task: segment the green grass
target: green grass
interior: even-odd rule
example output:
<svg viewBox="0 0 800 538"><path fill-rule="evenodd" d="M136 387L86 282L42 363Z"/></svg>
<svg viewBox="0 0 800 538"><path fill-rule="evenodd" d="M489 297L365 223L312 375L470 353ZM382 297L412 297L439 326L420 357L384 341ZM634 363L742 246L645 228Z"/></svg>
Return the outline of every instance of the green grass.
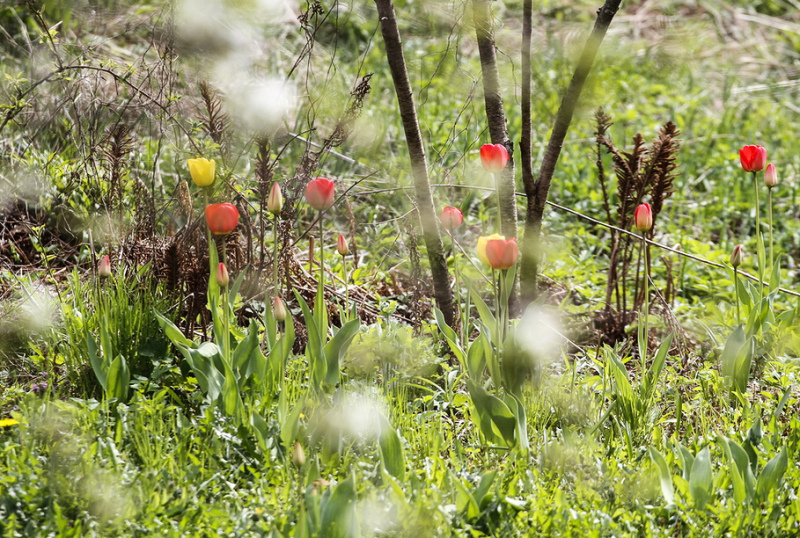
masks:
<svg viewBox="0 0 800 538"><path fill-rule="evenodd" d="M6 231L1 289L0 418L19 422L0 427L0 519L3 536L796 536L800 530L800 418L800 307L795 296L775 292L762 320L745 304L744 319L753 319L753 353L745 392L732 390L719 365L736 322L733 272L654 250L652 279L655 289L675 288L670 305L658 303L650 317L652 352L672 334L659 374L643 378L634 324L627 341L600 348L592 316L604 307L610 236L605 229L554 208L546 212L543 276L551 293L546 310L568 341L529 367L531 377L518 388L461 367L430 316L411 320L427 300L414 299L410 250L414 221L409 161L372 2L341 3L336 28L330 18L319 30L307 63L301 62L290 79L298 99L286 116L285 130L320 143L331 133L357 80L372 71L371 89L349 140L308 173L335 177L353 190L326 217L326 244L351 229L361 258L353 281L379 312L342 355L339 385L322 383L311 371L317 359L300 351L302 314L295 300L287 301L300 331L279 389L237 370L224 389L242 400L235 413L207 396L194 371L162 332L155 310L183 327L181 297L165 289L158 251L183 225L177 193L195 144L219 163L220 177L211 196L227 200L235 190L248 200L254 231L259 231L253 136L235 110L236 88L215 77L214 62L234 62L215 41L202 50L190 49L179 34L176 56L158 55L169 11L159 3L105 2L49 4L43 13L50 26L63 19L58 37L64 59L82 50L81 64L108 67L159 100L158 107L122 82L107 84L82 71L55 77L18 102L15 94L56 64L26 7L1 8L0 19L12 40L0 43L0 105L22 108L0 134L2 199L23 200L32 215L29 234ZM711 261L727 263L733 245L744 243L749 254L741 269L756 272L756 241L750 178L740 170L737 151L743 144L762 143L778 168L779 186L775 190L775 242L783 256L781 285L794 290L797 278L796 190L800 160L795 151L797 89L791 85L798 47L791 1L670 3L624 5L606 40L564 146L550 193L552 201L599 220L606 218L594 164L593 110L601 105L616 122L609 132L622 149L637 131L651 140L663 122L675 121L684 140L675 192L656 224L656 240ZM470 9L464 4L396 2L409 68L438 205L458 205L466 223L455 235L465 254L452 259L493 310L493 295L473 248L478 236L495 232L492 181L480 168L476 150L488 139ZM533 123L535 170L597 2L535 2ZM226 25L263 47L238 73L286 77L306 41L294 24L267 26L261 14L239 4ZM495 6L500 67L511 138L520 138L518 47L521 1ZM269 133L275 176L296 208L292 242L312 226L297 171L306 145L279 131ZM104 326L132 372L126 401L106 400L90 364L87 333L100 341ZM218 145L204 132L196 82L208 77L223 89L223 106L232 112L228 139ZM133 127L132 151L122 162L125 181L120 200L111 191L105 132L120 119ZM130 263L101 286L91 277L91 244ZM262 335L263 291L240 301L233 343L244 339L251 317ZM143 244L132 239L142 221L135 180L141 180L152 199L156 237ZM206 261L191 238L183 242L185 271ZM32 320L44 289L57 309L51 320ZM491 333L493 324L473 310L472 341ZM292 245L292 255L307 268L305 238ZM292 463L293 442L301 444L307 461L300 467ZM524 422L503 430L502 406ZM550 333L540 322L522 327L540 338ZM199 213L204 199L192 185L190 204ZM422 285L428 279L424 247L419 245ZM221 341L200 328L189 339ZM477 385L497 407L481 407ZM298 270L296 286L314 289ZM102 321L101 300L112 313ZM34 176L41 189L25 189Z"/></svg>

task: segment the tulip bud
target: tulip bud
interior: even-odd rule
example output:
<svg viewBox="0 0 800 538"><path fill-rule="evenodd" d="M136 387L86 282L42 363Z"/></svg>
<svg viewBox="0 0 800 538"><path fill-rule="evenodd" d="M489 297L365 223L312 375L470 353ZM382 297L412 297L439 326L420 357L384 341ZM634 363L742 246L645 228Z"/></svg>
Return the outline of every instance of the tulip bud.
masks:
<svg viewBox="0 0 800 538"><path fill-rule="evenodd" d="M458 208L447 206L442 210L440 217L440 221L444 229L449 230L453 230L459 227L463 222L463 214Z"/></svg>
<svg viewBox="0 0 800 538"><path fill-rule="evenodd" d="M334 182L325 178L316 178L308 183L306 191L306 199L311 207L319 211L323 211L329 208L333 205L335 192Z"/></svg>
<svg viewBox="0 0 800 538"><path fill-rule="evenodd" d="M202 158L198 158L196 159L188 159L187 163L189 167L191 176L195 184L200 187L205 187L210 185L214 182L215 176L215 161Z"/></svg>
<svg viewBox="0 0 800 538"><path fill-rule="evenodd" d="M651 206L647 203L643 203L638 206L634 214L634 222L635 226L638 230L643 232L651 229L653 224Z"/></svg>
<svg viewBox="0 0 800 538"><path fill-rule="evenodd" d="M220 262L217 269L216 276L216 281L220 287L226 287L229 282L229 277L228 272L224 263Z"/></svg>
<svg viewBox="0 0 800 538"><path fill-rule="evenodd" d="M277 296L273 298L272 304L273 316L276 320L280 322L284 321L287 317L287 311L284 303L281 297Z"/></svg>
<svg viewBox="0 0 800 538"><path fill-rule="evenodd" d="M771 188L777 185L778 183L777 175L775 167L771 162L767 166L764 172L764 181L767 187Z"/></svg>
<svg viewBox="0 0 800 538"><path fill-rule="evenodd" d="M480 154L483 166L486 171L492 173L498 173L504 169L509 159L509 155L505 147L501 144L485 144L480 149Z"/></svg>
<svg viewBox="0 0 800 538"><path fill-rule="evenodd" d="M108 255L103 255L99 263L98 268L98 276L105 278L111 276L111 268L110 259Z"/></svg>
<svg viewBox="0 0 800 538"><path fill-rule="evenodd" d="M299 442L295 442L293 446L292 455L292 462L294 466L299 468L303 466L306 460L303 448Z"/></svg>
<svg viewBox="0 0 800 538"><path fill-rule="evenodd" d="M278 183L274 182L271 188L267 204L268 211L274 215L278 215L282 211L284 200L281 189Z"/></svg>
<svg viewBox="0 0 800 538"><path fill-rule="evenodd" d="M349 252L348 242L345 237L340 233L337 240L337 252L342 256L346 256Z"/></svg>
<svg viewBox="0 0 800 538"><path fill-rule="evenodd" d="M758 172L764 169L766 163L767 155L766 149L759 145L745 145L740 150L740 159L742 168L746 172Z"/></svg>
<svg viewBox="0 0 800 538"><path fill-rule="evenodd" d="M493 234L489 236L482 236L478 238L477 246L476 248L478 256L481 262L485 264L490 265L490 261L487 257L486 250L486 246L489 240L501 239L505 241L505 237L499 234Z"/></svg>
<svg viewBox="0 0 800 538"><path fill-rule="evenodd" d="M743 245L739 244L734 247L731 255L730 260L731 265L735 268L739 267L743 260L744 255L743 250Z"/></svg>

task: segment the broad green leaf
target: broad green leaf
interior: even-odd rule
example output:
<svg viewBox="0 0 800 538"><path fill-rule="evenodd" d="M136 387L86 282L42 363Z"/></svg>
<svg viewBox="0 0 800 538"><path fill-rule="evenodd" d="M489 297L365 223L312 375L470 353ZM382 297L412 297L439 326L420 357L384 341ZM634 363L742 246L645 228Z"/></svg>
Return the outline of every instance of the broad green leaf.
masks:
<svg viewBox="0 0 800 538"><path fill-rule="evenodd" d="M92 335L87 330L86 335L87 347L91 366L98 381L104 392L107 392L107 367L104 362L102 356L98 354L98 346Z"/></svg>
<svg viewBox="0 0 800 538"><path fill-rule="evenodd" d="M324 536L332 538L349 538L356 535L358 527L355 515L356 487L355 476L351 475L350 477L336 486L322 509L321 526Z"/></svg>
<svg viewBox="0 0 800 538"><path fill-rule="evenodd" d="M434 314L438 328L443 335L450 349L460 364L463 366L464 360L464 353L458 342L458 338L452 328L448 326L444 320L444 317L442 313L438 308L434 307Z"/></svg>
<svg viewBox="0 0 800 538"><path fill-rule="evenodd" d="M229 287L228 297L229 299L229 304L232 312L235 308L235 304L238 293L244 279L249 268L246 264L241 270L239 274L232 284Z"/></svg>
<svg viewBox="0 0 800 538"><path fill-rule="evenodd" d="M130 381L130 376L125 359L122 355L118 355L111 364L108 371L107 381L108 385L107 396L110 398L115 398L123 402L127 400Z"/></svg>
<svg viewBox="0 0 800 538"><path fill-rule="evenodd" d="M511 410L516 419L516 438L523 453L527 453L529 446L529 439L527 429L527 420L524 406L519 398L512 394L507 394L503 397L505 402Z"/></svg>
<svg viewBox="0 0 800 538"><path fill-rule="evenodd" d="M713 481L713 475L710 458L710 452L708 446L699 452L696 457L692 466L691 475L689 481L689 489L696 506L702 510L710 500L712 495Z"/></svg>
<svg viewBox="0 0 800 538"><path fill-rule="evenodd" d="M651 459L658 470L661 492L668 506L674 504L674 490L672 477L666 460L660 452L651 447L648 451Z"/></svg>
<svg viewBox="0 0 800 538"><path fill-rule="evenodd" d="M786 446L784 445L779 454L767 463L759 475L756 485L756 496L762 502L767 501L770 492L777 487L788 467L788 458Z"/></svg>
<svg viewBox="0 0 800 538"><path fill-rule="evenodd" d="M739 354L736 358L733 375L734 389L741 393L746 393L749 379L752 360L754 352L755 341L751 336L741 349Z"/></svg>
<svg viewBox="0 0 800 538"><path fill-rule="evenodd" d="M721 374L730 382L732 382L734 374L737 358L746 342L745 332L741 326L737 326L727 339L721 357Z"/></svg>
<svg viewBox="0 0 800 538"><path fill-rule="evenodd" d="M681 444L677 443L678 450L678 454L681 461L682 469L682 476L684 480L689 481L691 474L692 467L694 463L694 457L688 449Z"/></svg>
<svg viewBox="0 0 800 538"><path fill-rule="evenodd" d="M657 351L651 365L646 374L642 384L642 397L645 401L649 401L655 392L655 388L657 384L664 366L666 358L672 342L674 334L670 333L662 342Z"/></svg>
<svg viewBox="0 0 800 538"><path fill-rule="evenodd" d="M489 472L482 475L478 485L475 489L472 495L481 511L486 508L487 503L490 499L489 495L489 491L497 475L497 470Z"/></svg>
<svg viewBox="0 0 800 538"><path fill-rule="evenodd" d="M491 346L484 332L480 333L476 339L470 345L467 355L466 365L468 374L470 378L478 380L483 379L483 374L487 364L487 359L492 353Z"/></svg>
<svg viewBox="0 0 800 538"><path fill-rule="evenodd" d="M490 394L480 385L468 379L467 382L467 387L474 405L478 411L486 414L502 437L507 446L514 446L515 442L516 419L506 404L494 395Z"/></svg>
<svg viewBox="0 0 800 538"><path fill-rule="evenodd" d="M724 453L728 460L729 475L733 486L734 494L734 500L736 503L741 505L747 498L747 490L745 485L744 476L737 464L733 456L728 439L723 436L719 436L718 441L723 450Z"/></svg>
<svg viewBox="0 0 800 538"><path fill-rule="evenodd" d="M499 342L497 331L497 320L481 297L481 295L472 289L471 296L483 324L489 332L489 336L492 343L495 343Z"/></svg>
<svg viewBox="0 0 800 538"><path fill-rule="evenodd" d="M336 386L339 382L340 372L340 363L341 357L346 351L353 339L360 329L360 321L356 318L346 323L341 327L330 341L325 345L323 349L326 361L326 375L325 380L326 384L332 387Z"/></svg>
<svg viewBox="0 0 800 538"><path fill-rule="evenodd" d="M174 344L189 347L194 347L194 343L185 337L177 326L176 326L167 318L157 311L153 310L158 322L165 334Z"/></svg>
<svg viewBox="0 0 800 538"><path fill-rule="evenodd" d="M310 309L305 301L295 289L295 296L301 307L306 325L308 340L306 347L306 352L309 362L311 382L312 388L317 391L322 391L322 384L326 377L326 372L327 366L324 353L324 345L315 319Z"/></svg>
<svg viewBox="0 0 800 538"><path fill-rule="evenodd" d="M268 449L267 446L267 440L269 436L269 426L262 416L257 411L251 411L250 423L262 454L266 454Z"/></svg>
<svg viewBox="0 0 800 538"><path fill-rule="evenodd" d="M461 478L455 475L452 471L450 471L451 483L455 488L456 492L456 510L460 513L464 514L469 521L476 518L480 515L480 509L476 500Z"/></svg>
<svg viewBox="0 0 800 538"><path fill-rule="evenodd" d="M386 417L381 414L379 416L380 425L379 446L382 459L385 469L394 477L399 481L403 481L405 477L405 463L401 440L397 432Z"/></svg>
<svg viewBox="0 0 800 538"><path fill-rule="evenodd" d="M299 429L299 418L305 406L305 399L303 398L297 401L283 424L281 424L281 430L280 434L281 440L287 452L291 450Z"/></svg>

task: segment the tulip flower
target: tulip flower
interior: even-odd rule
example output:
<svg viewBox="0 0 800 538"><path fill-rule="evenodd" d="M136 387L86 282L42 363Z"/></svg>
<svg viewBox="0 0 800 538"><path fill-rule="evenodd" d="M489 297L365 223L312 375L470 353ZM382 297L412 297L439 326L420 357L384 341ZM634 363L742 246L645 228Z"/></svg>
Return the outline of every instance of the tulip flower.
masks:
<svg viewBox="0 0 800 538"><path fill-rule="evenodd" d="M205 207L205 211L206 221L211 232L216 235L223 235L231 233L238 224L239 214L237 209L233 204L227 203L211 204Z"/></svg>
<svg viewBox="0 0 800 538"><path fill-rule="evenodd" d="M650 230L653 224L652 213L650 205L647 203L642 203L636 208L634 215L634 223L637 230L644 232Z"/></svg>
<svg viewBox="0 0 800 538"><path fill-rule="evenodd" d="M272 301L272 305L273 315L275 319L280 322L284 321L287 317L287 311L284 303L281 297L275 296Z"/></svg>
<svg viewBox="0 0 800 538"><path fill-rule="evenodd" d="M767 155L766 149L759 145L746 145L741 148L739 153L740 155L741 166L745 172L758 172L764 169L766 163Z"/></svg>
<svg viewBox="0 0 800 538"><path fill-rule="evenodd" d="M218 265L216 275L216 281L220 287L226 287L229 282L229 275L226 267L224 263L220 262Z"/></svg>
<svg viewBox="0 0 800 538"><path fill-rule="evenodd" d="M276 182L272 185L268 199L267 204L268 211L274 215L278 215L282 211L284 200L281 189L278 183Z"/></svg>
<svg viewBox="0 0 800 538"><path fill-rule="evenodd" d="M306 191L306 198L310 206L319 211L323 211L331 207L334 201L334 182L325 178L316 178L308 183Z"/></svg>
<svg viewBox="0 0 800 538"><path fill-rule="evenodd" d="M506 270L512 267L516 261L518 256L518 248L515 238L507 239L491 239L486 242L485 249L485 254L491 267L496 270Z"/></svg>
<svg viewBox="0 0 800 538"><path fill-rule="evenodd" d="M770 163L767 166L764 172L764 182L766 186L770 188L775 187L778 183L777 175L776 170L774 164Z"/></svg>
<svg viewBox="0 0 800 538"><path fill-rule="evenodd" d="M505 236L498 234L493 234L489 236L482 236L478 238L477 246L476 248L478 256L481 262L490 266L490 262L486 254L486 247L487 243L491 240L500 239L505 240Z"/></svg>
<svg viewBox="0 0 800 538"><path fill-rule="evenodd" d="M108 255L103 255L99 263L98 268L98 274L101 278L105 278L111 276L111 268L110 259Z"/></svg>
<svg viewBox="0 0 800 538"><path fill-rule="evenodd" d="M487 172L494 173L499 173L504 169L509 159L509 155L505 147L501 144L485 144L480 149L480 154L483 167Z"/></svg>
<svg viewBox="0 0 800 538"><path fill-rule="evenodd" d="M188 159L187 161L192 179L197 186L202 187L210 186L214 182L215 176L215 161L203 158L198 158L196 159Z"/></svg>
<svg viewBox="0 0 800 538"><path fill-rule="evenodd" d="M741 264L743 260L744 255L743 250L743 245L739 244L734 247L734 248L731 254L730 263L734 268L738 268Z"/></svg>
<svg viewBox="0 0 800 538"><path fill-rule="evenodd" d="M349 249L347 241L345 237L340 233L337 240L337 251L341 256L345 256L349 253Z"/></svg>
<svg viewBox="0 0 800 538"><path fill-rule="evenodd" d="M459 227L463 222L463 214L458 208L447 206L441 211L440 221L444 229L451 231Z"/></svg>

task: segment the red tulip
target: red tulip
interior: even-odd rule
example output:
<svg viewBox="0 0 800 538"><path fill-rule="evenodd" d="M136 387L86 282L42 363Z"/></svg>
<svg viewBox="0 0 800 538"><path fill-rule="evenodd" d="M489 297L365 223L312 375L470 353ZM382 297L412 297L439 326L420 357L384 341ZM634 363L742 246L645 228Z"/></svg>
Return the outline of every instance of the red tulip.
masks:
<svg viewBox="0 0 800 538"><path fill-rule="evenodd" d="M220 287L226 287L229 282L229 277L228 272L224 263L220 262L218 265L216 276L216 281Z"/></svg>
<svg viewBox="0 0 800 538"><path fill-rule="evenodd" d="M325 178L316 178L308 183L306 191L306 198L310 206L319 211L323 211L331 207L334 201L334 182Z"/></svg>
<svg viewBox="0 0 800 538"><path fill-rule="evenodd" d="M647 231L651 229L653 224L652 213L650 205L647 202L639 205L635 211L634 220L635 227L640 231Z"/></svg>
<svg viewBox="0 0 800 538"><path fill-rule="evenodd" d="M770 163L767 166L764 172L764 182L770 189L778 184L777 173L774 164Z"/></svg>
<svg viewBox="0 0 800 538"><path fill-rule="evenodd" d="M486 171L492 173L498 173L504 169L509 159L509 155L505 147L500 144L485 144L480 149L480 154L483 166Z"/></svg>
<svg viewBox="0 0 800 538"><path fill-rule="evenodd" d="M110 259L108 255L103 255L99 263L98 268L98 276L105 278L111 276L111 268Z"/></svg>
<svg viewBox="0 0 800 538"><path fill-rule="evenodd" d="M211 204L205 207L205 214L208 226L211 232L216 235L222 235L230 233L234 230L238 223L239 215L237 208L233 204L227 203Z"/></svg>
<svg viewBox="0 0 800 538"><path fill-rule="evenodd" d="M746 145L741 148L739 153L742 167L745 172L757 172L763 170L766 164L767 157L767 153L765 148L759 145Z"/></svg>
<svg viewBox="0 0 800 538"><path fill-rule="evenodd" d="M345 237L340 233L337 240L337 251L341 256L345 256L349 253L349 249L347 241Z"/></svg>
<svg viewBox="0 0 800 538"><path fill-rule="evenodd" d="M441 211L440 221L443 227L447 230L453 230L459 227L463 222L463 214L458 208L447 206Z"/></svg>
<svg viewBox="0 0 800 538"><path fill-rule="evenodd" d="M498 269L503 270L508 269L513 266L517 259L518 255L518 246L515 239L491 239L486 242L485 251L489 264L494 269Z"/></svg>

